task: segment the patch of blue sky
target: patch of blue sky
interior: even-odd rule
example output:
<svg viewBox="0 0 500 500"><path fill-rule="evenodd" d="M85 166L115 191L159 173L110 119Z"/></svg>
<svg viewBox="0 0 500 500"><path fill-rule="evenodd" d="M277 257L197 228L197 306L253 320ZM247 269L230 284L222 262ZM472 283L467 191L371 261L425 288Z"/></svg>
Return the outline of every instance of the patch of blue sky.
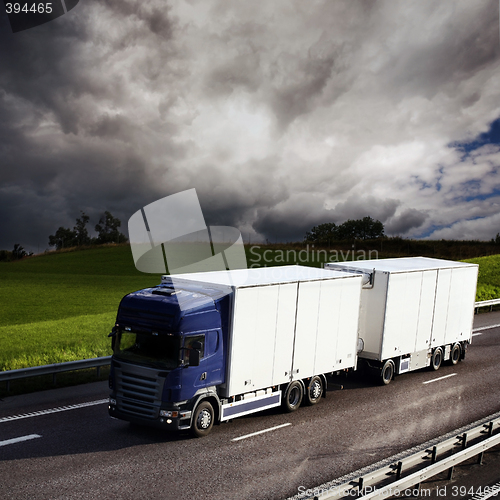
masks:
<svg viewBox="0 0 500 500"><path fill-rule="evenodd" d="M436 187L431 184L423 180L417 175L413 175L412 178L413 182L418 185L419 190L430 189Z"/></svg>
<svg viewBox="0 0 500 500"><path fill-rule="evenodd" d="M414 236L415 239L425 239L427 238L433 240L432 235L437 231L450 228L454 225L460 222L465 221L460 219L453 222L449 224L437 225L432 225L426 228L423 232L418 235ZM473 221L481 219L484 219L484 216L475 216L477 217L472 217L464 220Z"/></svg>
<svg viewBox="0 0 500 500"><path fill-rule="evenodd" d="M498 118L490 124L490 129L486 132L479 134L474 140L461 142L457 141L449 144L449 146L463 152L462 159L463 161L471 152L476 150L483 146L490 144L500 145L500 118Z"/></svg>
<svg viewBox="0 0 500 500"><path fill-rule="evenodd" d="M463 200L467 202L474 201L483 201L492 198L496 197L500 197L500 188L496 188L491 191L487 193L470 194L472 195L462 197ZM476 181L472 181L470 182L474 182Z"/></svg>
<svg viewBox="0 0 500 500"><path fill-rule="evenodd" d="M435 231L446 228L451 227L454 223L447 225L432 225L426 228L423 232L419 234L414 236L415 239L421 239L430 238Z"/></svg>
<svg viewBox="0 0 500 500"><path fill-rule="evenodd" d="M441 166L438 170L439 174L435 182L430 182L423 180L420 176L416 174L411 176L412 180L418 187L419 191L427 189L434 189L439 192L441 190L442 186L440 182L443 176L444 169L445 168Z"/></svg>

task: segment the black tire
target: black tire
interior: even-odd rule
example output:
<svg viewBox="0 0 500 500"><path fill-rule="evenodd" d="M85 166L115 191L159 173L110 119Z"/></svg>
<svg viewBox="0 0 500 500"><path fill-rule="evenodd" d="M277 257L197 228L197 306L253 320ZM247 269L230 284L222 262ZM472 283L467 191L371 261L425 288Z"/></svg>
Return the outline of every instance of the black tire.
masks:
<svg viewBox="0 0 500 500"><path fill-rule="evenodd" d="M437 371L440 367L442 363L443 359L443 352L441 348L442 347L437 347L433 352L431 360L431 369L435 371Z"/></svg>
<svg viewBox="0 0 500 500"><path fill-rule="evenodd" d="M283 402L283 406L286 412L292 412L296 410L300 407L303 397L303 393L304 393L302 384L298 381L292 381L287 387L284 394Z"/></svg>
<svg viewBox="0 0 500 500"><path fill-rule="evenodd" d="M324 387L323 380L318 376L313 376L310 380L305 392L305 401L307 405L313 405L318 403L323 395Z"/></svg>
<svg viewBox="0 0 500 500"><path fill-rule="evenodd" d="M214 410L212 405L207 401L202 401L196 408L193 418L191 428L191 432L194 437L203 437L207 436L210 432L213 426L214 420Z"/></svg>
<svg viewBox="0 0 500 500"><path fill-rule="evenodd" d="M467 348L467 344L465 343L461 345L461 354L460 361L464 360L466 356Z"/></svg>
<svg viewBox="0 0 500 500"><path fill-rule="evenodd" d="M395 365L393 361L391 360L387 360L384 364L381 370L380 376L380 380L382 385L388 385L392 380L394 376L395 372Z"/></svg>
<svg viewBox="0 0 500 500"><path fill-rule="evenodd" d="M450 364L455 365L459 362L462 356L461 347L459 343L457 343L453 345L453 346L450 353Z"/></svg>

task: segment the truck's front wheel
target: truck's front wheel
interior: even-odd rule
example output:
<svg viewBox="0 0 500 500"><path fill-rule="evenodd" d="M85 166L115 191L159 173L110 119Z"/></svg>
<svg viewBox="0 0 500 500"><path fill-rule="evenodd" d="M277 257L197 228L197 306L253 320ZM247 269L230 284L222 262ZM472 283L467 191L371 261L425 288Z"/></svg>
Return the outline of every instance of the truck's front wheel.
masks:
<svg viewBox="0 0 500 500"><path fill-rule="evenodd" d="M203 437L209 434L213 426L214 418L214 410L211 404L207 401L202 401L197 407L195 411L191 427L191 433L196 437Z"/></svg>

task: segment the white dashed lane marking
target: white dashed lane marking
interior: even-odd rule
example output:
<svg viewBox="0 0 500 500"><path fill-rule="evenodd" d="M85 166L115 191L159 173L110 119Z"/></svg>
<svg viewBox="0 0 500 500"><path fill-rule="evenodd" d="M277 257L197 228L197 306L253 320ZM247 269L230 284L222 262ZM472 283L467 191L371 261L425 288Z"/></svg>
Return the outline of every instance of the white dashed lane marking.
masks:
<svg viewBox="0 0 500 500"><path fill-rule="evenodd" d="M23 414L11 416L1 417L0 419L0 423L13 421L28 418L72 410L101 404L108 403L109 399L100 400L72 405L65 406L49 409Z"/></svg>
<svg viewBox="0 0 500 500"><path fill-rule="evenodd" d="M36 434L30 434L32 435L28 435L10 439L2 441L0 441L0 447L18 443L38 438L40 438L43 436Z"/></svg>
<svg viewBox="0 0 500 500"><path fill-rule="evenodd" d="M427 384L438 381L451 377L456 376L456 373L452 373L452 374L447 375L437 378L423 382L423 384Z"/></svg>

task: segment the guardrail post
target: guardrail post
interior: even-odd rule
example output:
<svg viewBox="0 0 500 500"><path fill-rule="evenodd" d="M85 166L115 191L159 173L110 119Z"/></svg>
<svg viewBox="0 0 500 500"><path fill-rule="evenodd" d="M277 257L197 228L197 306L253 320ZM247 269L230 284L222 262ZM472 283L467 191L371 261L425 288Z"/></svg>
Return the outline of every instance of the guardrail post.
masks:
<svg viewBox="0 0 500 500"><path fill-rule="evenodd" d="M462 449L465 449L467 445L467 433L464 433L462 437Z"/></svg>
<svg viewBox="0 0 500 500"><path fill-rule="evenodd" d="M449 470L448 468L448 473L447 480L450 481L452 480L454 471L454 466L452 466Z"/></svg>
<svg viewBox="0 0 500 500"><path fill-rule="evenodd" d="M494 424L492 420L490 423L489 421L488 428L488 435L490 438L493 434L493 428Z"/></svg>
<svg viewBox="0 0 500 500"><path fill-rule="evenodd" d="M432 450L431 461L432 464L436 463L437 457L437 446L434 446Z"/></svg>
<svg viewBox="0 0 500 500"><path fill-rule="evenodd" d="M397 465L396 476L396 480L397 480L401 479L402 469L403 464L402 461L399 461Z"/></svg>
<svg viewBox="0 0 500 500"><path fill-rule="evenodd" d="M355 481L353 481L349 484L353 487L351 491L355 489L359 490L358 491L358 495L361 495L364 485L364 481L363 477L360 477L359 480Z"/></svg>

